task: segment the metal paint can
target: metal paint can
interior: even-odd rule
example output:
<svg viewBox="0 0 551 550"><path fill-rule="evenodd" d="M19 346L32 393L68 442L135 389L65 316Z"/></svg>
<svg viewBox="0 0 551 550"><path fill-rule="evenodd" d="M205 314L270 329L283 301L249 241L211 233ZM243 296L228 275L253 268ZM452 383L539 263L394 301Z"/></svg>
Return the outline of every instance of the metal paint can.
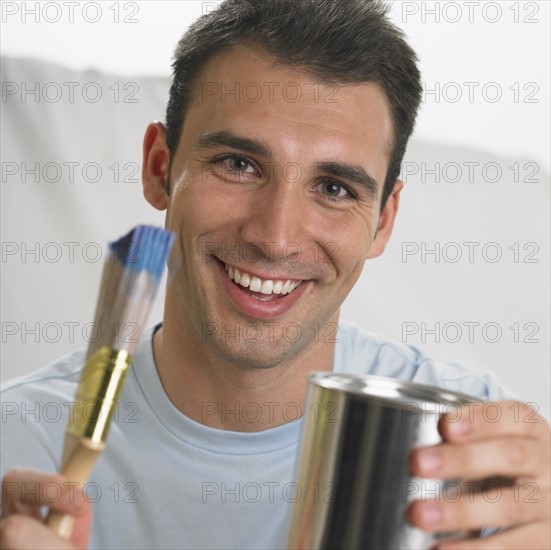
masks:
<svg viewBox="0 0 551 550"><path fill-rule="evenodd" d="M438 420L443 413L461 416L461 405L478 402L470 396L434 387L377 376L328 373L317 373L310 375L296 479L301 495L293 505L288 549L323 549L372 550L427 549L450 533L427 533L409 524L405 511L414 499L444 498L461 490L460 481L417 478L409 472L409 454L414 447L437 444L442 441L437 428Z"/></svg>

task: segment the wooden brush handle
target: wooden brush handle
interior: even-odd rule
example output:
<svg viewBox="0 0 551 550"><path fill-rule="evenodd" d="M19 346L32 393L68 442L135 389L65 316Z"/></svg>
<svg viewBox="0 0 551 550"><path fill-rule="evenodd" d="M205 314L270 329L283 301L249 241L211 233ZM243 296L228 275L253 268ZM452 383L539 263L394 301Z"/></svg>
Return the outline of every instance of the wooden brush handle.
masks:
<svg viewBox="0 0 551 550"><path fill-rule="evenodd" d="M87 481L97 459L105 446L104 442L96 443L89 439L76 436L72 434L66 434L63 455L62 464L60 473L64 475L70 482L77 483L80 490ZM74 523L74 516L53 511L51 511L47 519L46 523L52 530L65 539L69 539L72 534Z"/></svg>

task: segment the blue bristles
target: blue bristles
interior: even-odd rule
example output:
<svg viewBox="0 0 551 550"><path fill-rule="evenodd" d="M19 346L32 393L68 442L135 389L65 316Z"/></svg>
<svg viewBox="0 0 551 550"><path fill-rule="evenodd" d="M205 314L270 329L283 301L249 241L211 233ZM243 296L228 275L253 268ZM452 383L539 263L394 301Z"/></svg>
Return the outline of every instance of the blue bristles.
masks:
<svg viewBox="0 0 551 550"><path fill-rule="evenodd" d="M160 279L168 256L174 240L174 233L152 226L139 225L126 235L108 245L116 261L121 262L125 269L128 268L138 272L145 270L155 277Z"/></svg>
<svg viewBox="0 0 551 550"><path fill-rule="evenodd" d="M121 238L109 244L110 254L104 265L95 316L95 324L101 336L90 343L88 352L90 356L103 346L108 346L114 349L124 349L132 354L144 328L147 317L160 284L161 279L174 239L172 232L151 226L140 225ZM132 327L136 329L131 338L118 338L119 331L118 327Z"/></svg>

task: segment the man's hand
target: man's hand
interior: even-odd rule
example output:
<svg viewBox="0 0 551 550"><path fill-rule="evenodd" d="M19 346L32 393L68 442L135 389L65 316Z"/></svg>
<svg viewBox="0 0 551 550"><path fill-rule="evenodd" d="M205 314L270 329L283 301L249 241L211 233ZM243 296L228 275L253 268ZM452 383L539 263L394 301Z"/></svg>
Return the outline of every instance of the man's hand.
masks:
<svg viewBox="0 0 551 550"><path fill-rule="evenodd" d="M485 527L500 527L501 531L488 537L441 542L436 549L551 549L551 481L550 430L545 420L529 405L514 401L469 405L442 417L438 426L445 444L416 449L411 455L411 471L419 477L464 480L450 498L442 496L438 502L416 501L409 508L409 519L416 526L427 531L477 531Z"/></svg>
<svg viewBox="0 0 551 550"><path fill-rule="evenodd" d="M16 469L9 472L2 481L2 511L0 523L0 548L7 550L24 549L54 549L58 550L87 548L90 534L92 513L91 504L84 498L81 490L70 483L63 476L29 469ZM75 516L75 525L71 541L60 538L44 524L40 511L42 506L46 506L54 510Z"/></svg>

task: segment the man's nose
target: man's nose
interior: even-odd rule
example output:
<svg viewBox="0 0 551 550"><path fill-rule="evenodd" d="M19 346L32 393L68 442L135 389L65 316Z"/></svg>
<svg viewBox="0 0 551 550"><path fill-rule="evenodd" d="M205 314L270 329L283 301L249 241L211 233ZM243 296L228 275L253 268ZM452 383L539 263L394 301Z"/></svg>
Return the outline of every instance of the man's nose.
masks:
<svg viewBox="0 0 551 550"><path fill-rule="evenodd" d="M302 252L301 247L305 240L306 229L308 221L308 201L301 182L279 181L272 182L262 189L258 191L257 198L253 204L248 217L243 224L241 230L241 236L244 241L255 245L271 260L282 260L293 261L295 256L299 257Z"/></svg>

